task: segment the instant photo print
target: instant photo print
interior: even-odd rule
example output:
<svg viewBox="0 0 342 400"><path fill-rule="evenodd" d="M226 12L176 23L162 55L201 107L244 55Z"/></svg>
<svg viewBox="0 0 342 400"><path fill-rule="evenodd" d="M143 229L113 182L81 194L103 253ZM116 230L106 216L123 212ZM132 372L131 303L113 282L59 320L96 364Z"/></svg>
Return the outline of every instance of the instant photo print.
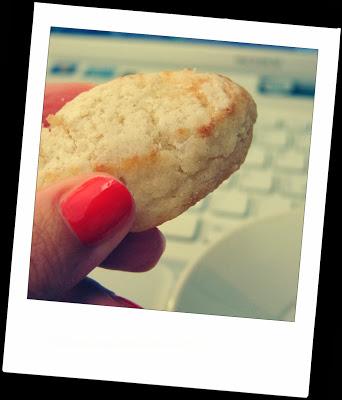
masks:
<svg viewBox="0 0 342 400"><path fill-rule="evenodd" d="M303 397L308 396L312 347L337 70L340 30L278 24L35 3L13 253L3 370L9 372L57 376ZM113 242L113 252L106 262L91 264L99 256L89 244L83 257L89 268L84 277L77 276L78 251L84 251L79 238L88 238L92 226L84 228L78 212L82 207L77 189L71 207L61 206L61 221L76 208L78 215L63 228L77 233L57 250L63 260L63 246L72 254L69 270L54 272L35 286L31 283L41 272L33 261L31 237L38 224L32 221L49 212L38 203L37 164L63 152L60 142L45 148L42 126L54 125L47 134L67 134L75 143L66 162L71 163L81 146L74 131L76 114L80 115L77 128L84 126L88 108L94 106L87 96L96 88L114 79L126 82L137 74L167 73L186 70L229 78L248 92L256 104L257 118L253 128L253 137L244 162L229 178L185 211L158 226L162 236L156 230L137 234L120 231ZM59 96L60 108L82 98L60 118L51 107L51 96L63 86L71 88L76 82L84 89ZM122 202L128 201L122 176L113 176L120 181L120 198L112 208L123 215ZM94 218L102 224L106 199L92 202ZM88 168L73 164L66 179L76 179L79 172L90 172ZM93 132L101 132L110 129L100 118ZM54 296L34 295L44 292L45 284ZM88 196L94 196L94 190L82 187ZM130 95L129 87L122 89L123 97ZM62 292L65 281L69 283L68 291ZM63 181L50 177L52 185ZM152 101L163 95L158 91Z"/></svg>

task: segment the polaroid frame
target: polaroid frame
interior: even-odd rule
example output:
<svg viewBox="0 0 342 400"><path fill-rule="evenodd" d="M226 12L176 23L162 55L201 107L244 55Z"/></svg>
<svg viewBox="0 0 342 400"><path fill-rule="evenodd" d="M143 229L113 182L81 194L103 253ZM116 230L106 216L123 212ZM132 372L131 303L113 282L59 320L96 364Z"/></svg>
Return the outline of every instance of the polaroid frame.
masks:
<svg viewBox="0 0 342 400"><path fill-rule="evenodd" d="M323 227L337 71L340 29L323 28L210 18L35 3L34 11L18 194L3 367L6 372L93 379L279 395L308 397L312 349ZM50 26L172 36L318 49L316 86L300 270L295 322L275 321L96 306L31 300L27 299L27 289L41 122L50 31Z"/></svg>

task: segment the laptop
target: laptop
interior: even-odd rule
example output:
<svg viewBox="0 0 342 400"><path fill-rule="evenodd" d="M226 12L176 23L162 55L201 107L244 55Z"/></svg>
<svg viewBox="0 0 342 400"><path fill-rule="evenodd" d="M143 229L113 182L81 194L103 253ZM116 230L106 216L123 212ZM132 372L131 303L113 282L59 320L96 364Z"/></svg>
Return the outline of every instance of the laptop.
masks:
<svg viewBox="0 0 342 400"><path fill-rule="evenodd" d="M165 223L159 227L166 237L167 243L166 249L157 267L147 273L137 274L97 268L89 275L120 295L130 298L146 308L161 310L170 309L170 298L187 268L206 248L210 248L225 235L229 237L243 227L261 220L290 213L301 216L305 201L314 95L317 58L316 50L184 38L164 37L113 32L90 31L55 27L51 29L47 74L47 82L93 82L97 84L128 74L188 68L194 68L200 72L213 72L225 74L248 90L255 99L258 109L258 119L255 127L253 141L245 162L236 173L211 194L174 220ZM298 274L293 274L293 269L289 286L297 287ZM295 313L287 312L287 320L293 320ZM246 251L241 240L241 250ZM227 315L232 315L231 306ZM289 298L289 304L296 300ZM278 273L274 269L275 279ZM243 312L236 316L245 316Z"/></svg>

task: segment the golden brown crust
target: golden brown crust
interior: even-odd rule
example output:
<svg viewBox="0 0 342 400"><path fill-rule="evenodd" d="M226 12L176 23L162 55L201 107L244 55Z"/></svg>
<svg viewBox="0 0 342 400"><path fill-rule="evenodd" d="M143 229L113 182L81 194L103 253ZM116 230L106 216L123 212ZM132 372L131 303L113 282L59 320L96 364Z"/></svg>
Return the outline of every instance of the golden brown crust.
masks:
<svg viewBox="0 0 342 400"><path fill-rule="evenodd" d="M200 136L204 138L212 135L216 129L218 125L219 124L223 122L228 117L233 115L234 111L234 105L232 104L231 106L227 107L219 112L213 115L209 123L205 125L203 125L198 128L198 132Z"/></svg>
<svg viewBox="0 0 342 400"><path fill-rule="evenodd" d="M115 175L120 171L133 171L142 168L148 168L157 162L159 156L158 152L154 150L148 154L142 155L135 155L122 161L121 163L115 164L107 164L95 163L93 166L95 172L103 172Z"/></svg>

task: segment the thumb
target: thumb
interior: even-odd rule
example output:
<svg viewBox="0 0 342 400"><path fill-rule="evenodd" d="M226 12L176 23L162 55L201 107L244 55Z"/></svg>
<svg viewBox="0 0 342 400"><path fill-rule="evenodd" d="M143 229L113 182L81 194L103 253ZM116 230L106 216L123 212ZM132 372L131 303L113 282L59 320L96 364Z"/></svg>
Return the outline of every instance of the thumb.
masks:
<svg viewBox="0 0 342 400"><path fill-rule="evenodd" d="M106 258L128 233L133 223L135 207L133 199L127 188L123 184L107 174L89 174L66 180L37 192L36 198L33 229L28 294L29 298L54 300L58 298L62 293L72 288L86 276L89 272Z"/></svg>

